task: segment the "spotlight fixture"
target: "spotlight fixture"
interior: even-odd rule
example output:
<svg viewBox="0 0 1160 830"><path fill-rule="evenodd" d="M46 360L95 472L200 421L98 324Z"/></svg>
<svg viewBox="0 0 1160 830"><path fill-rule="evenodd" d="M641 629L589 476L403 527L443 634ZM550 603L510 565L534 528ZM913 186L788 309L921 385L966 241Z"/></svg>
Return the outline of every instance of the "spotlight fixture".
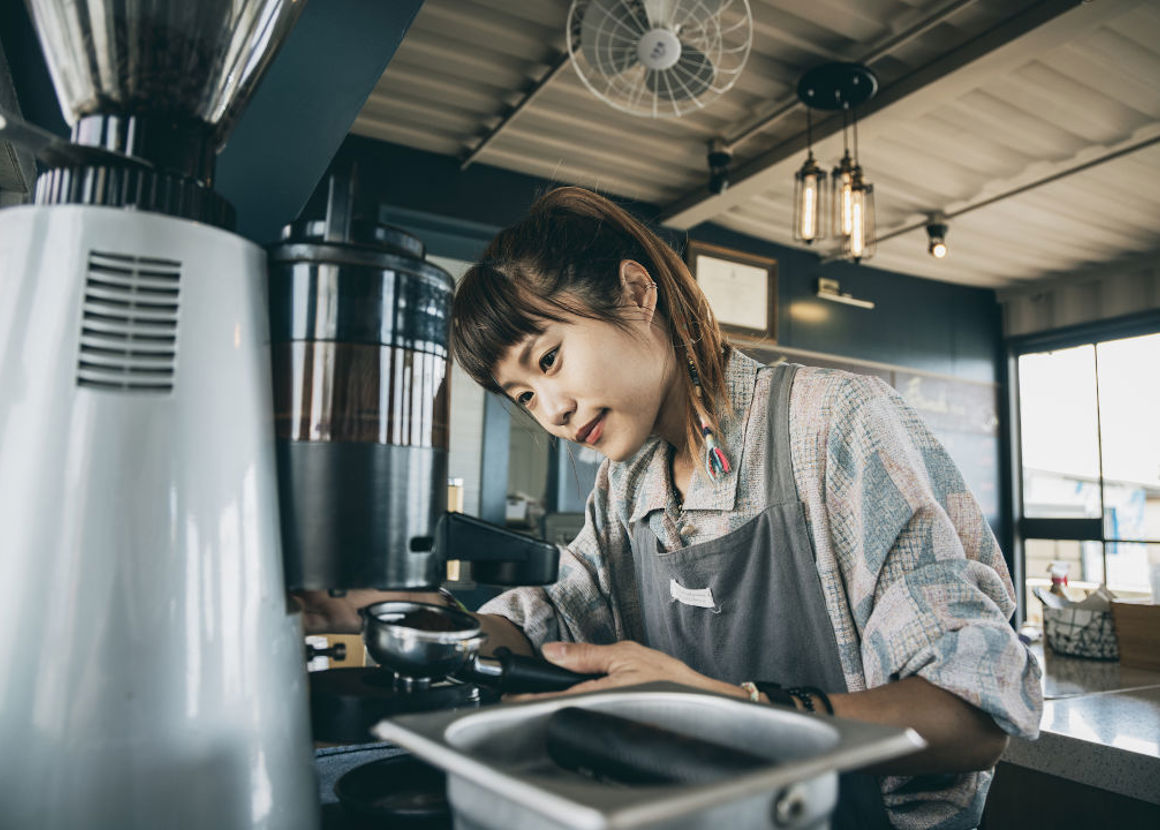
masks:
<svg viewBox="0 0 1160 830"><path fill-rule="evenodd" d="M948 227L945 221L933 220L925 226L928 237L928 252L937 259L941 259L947 256L948 250L946 242L946 238Z"/></svg>
<svg viewBox="0 0 1160 830"><path fill-rule="evenodd" d="M834 237L840 241L845 255L857 262L872 256L875 249L873 185L866 181L858 157L856 107L871 99L877 90L877 78L871 70L861 64L847 63L828 63L810 70L803 75L798 85L798 98L807 106L807 116L812 109L843 112L844 153L842 158L831 174L831 227ZM803 239L801 221L807 198L801 185L813 162L812 147L812 122L808 122L810 151L805 164L795 177L795 239L810 241L821 236L820 232L810 239ZM847 142L847 112L853 133L853 157Z"/></svg>
<svg viewBox="0 0 1160 830"><path fill-rule="evenodd" d="M707 158L710 174L709 188L711 193L718 195L724 192L729 187L729 166L732 160L732 153L727 147L724 141L718 137L710 142Z"/></svg>
<svg viewBox="0 0 1160 830"><path fill-rule="evenodd" d="M795 175L794 216L794 239L811 245L816 239L824 237L824 226L822 222L825 212L822 207L822 201L825 194L825 183L826 173L817 163L812 152L812 116L807 109L807 158L802 167Z"/></svg>

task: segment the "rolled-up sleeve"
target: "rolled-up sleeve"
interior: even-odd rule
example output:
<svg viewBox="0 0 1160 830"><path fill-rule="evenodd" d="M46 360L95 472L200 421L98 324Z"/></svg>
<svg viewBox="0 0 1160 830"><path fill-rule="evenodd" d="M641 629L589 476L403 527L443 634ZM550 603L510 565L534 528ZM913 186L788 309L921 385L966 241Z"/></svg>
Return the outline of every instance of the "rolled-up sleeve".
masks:
<svg viewBox="0 0 1160 830"><path fill-rule="evenodd" d="M479 613L502 615L512 621L537 649L547 641L558 640L606 644L624 638L624 628L613 588L613 568L617 551L623 551L631 562L627 533L623 524L609 509L609 462L605 461L599 469L595 485L587 500L583 528L573 542L560 548L559 580L550 586L514 588L499 595L482 606Z"/></svg>
<svg viewBox="0 0 1160 830"><path fill-rule="evenodd" d="M848 411L827 436L827 485L832 495L828 517L848 585L853 622L860 634L863 668L868 688L908 676L920 676L983 710L1007 733L1031 739L1037 735L1042 708L1039 666L1008 623L1015 609L1014 587L996 541L981 510L949 455L910 406L890 387L876 378L849 376L836 398Z"/></svg>

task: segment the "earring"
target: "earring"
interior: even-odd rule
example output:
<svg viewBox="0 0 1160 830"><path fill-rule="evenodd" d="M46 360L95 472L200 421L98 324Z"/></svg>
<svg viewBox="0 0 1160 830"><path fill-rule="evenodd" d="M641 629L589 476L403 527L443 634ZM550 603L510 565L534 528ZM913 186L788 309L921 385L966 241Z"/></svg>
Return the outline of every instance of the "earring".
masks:
<svg viewBox="0 0 1160 830"><path fill-rule="evenodd" d="M707 420L703 416L699 418L701 432L705 445L705 466L710 479L716 481L721 475L728 474L731 470L729 461L724 451L719 445ZM690 358L688 362L690 374L698 400L703 402L703 395L698 373L693 362Z"/></svg>

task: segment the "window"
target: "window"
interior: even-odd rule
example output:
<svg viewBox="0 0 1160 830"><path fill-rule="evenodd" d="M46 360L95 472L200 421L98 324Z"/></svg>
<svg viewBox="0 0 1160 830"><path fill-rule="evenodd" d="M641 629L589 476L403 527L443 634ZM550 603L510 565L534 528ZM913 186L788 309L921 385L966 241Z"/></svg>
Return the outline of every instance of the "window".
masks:
<svg viewBox="0 0 1160 830"><path fill-rule="evenodd" d="M1027 619L1040 620L1041 610L1032 593L1033 587L1050 585L1048 569L1053 561L1067 563L1070 586L1091 589L1104 582L1112 592L1123 597L1148 597L1151 566L1160 566L1160 333L1112 340L1095 339L1050 351L1027 351L1017 356L1017 376L1021 507L1018 530L1023 547Z"/></svg>

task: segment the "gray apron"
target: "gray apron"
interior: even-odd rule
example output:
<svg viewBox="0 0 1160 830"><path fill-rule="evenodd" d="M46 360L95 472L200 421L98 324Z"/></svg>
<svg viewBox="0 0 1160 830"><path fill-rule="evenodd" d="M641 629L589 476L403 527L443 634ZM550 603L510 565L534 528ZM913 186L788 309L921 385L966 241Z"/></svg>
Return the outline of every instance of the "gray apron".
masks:
<svg viewBox="0 0 1160 830"><path fill-rule="evenodd" d="M760 515L724 537L666 553L645 519L637 523L632 536L632 551L643 616L644 644L677 658L707 676L734 683L750 680L775 681L786 687L812 684L829 693L847 692L835 636L825 602L803 505L799 502L791 463L788 414L791 385L797 366L784 364L774 367L770 386L768 464L769 507ZM889 827L877 778L856 773L840 776L839 803L831 819L833 828Z"/></svg>

